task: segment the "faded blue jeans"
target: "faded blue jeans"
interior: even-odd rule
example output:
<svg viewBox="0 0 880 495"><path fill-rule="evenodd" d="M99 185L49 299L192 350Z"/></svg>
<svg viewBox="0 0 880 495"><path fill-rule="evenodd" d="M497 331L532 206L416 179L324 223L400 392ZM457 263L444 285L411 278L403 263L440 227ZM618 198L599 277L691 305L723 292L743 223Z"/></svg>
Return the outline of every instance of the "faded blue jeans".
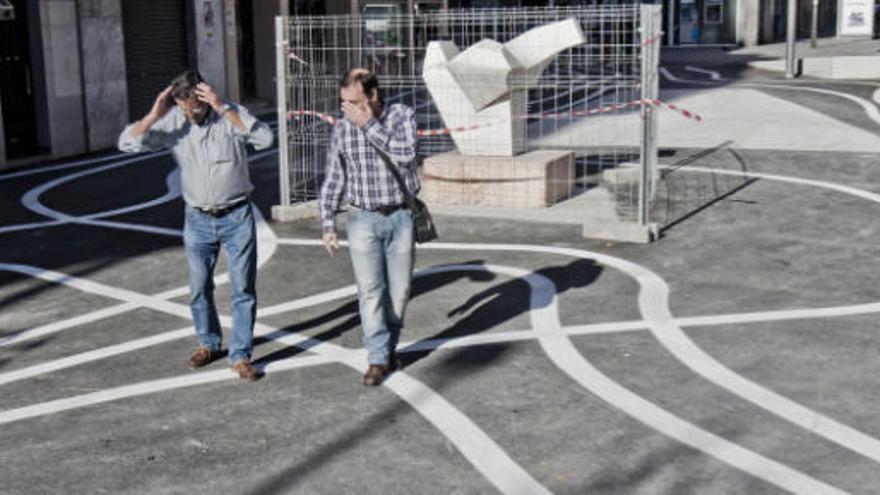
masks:
<svg viewBox="0 0 880 495"><path fill-rule="evenodd" d="M387 216L377 212L356 209L352 207L348 213L347 228L350 254L358 290L359 308L364 345L367 350L369 364L388 365L390 352L396 349L403 323L405 309L409 298L414 258L414 242L412 218L409 210L399 210Z"/></svg>
<svg viewBox="0 0 880 495"><path fill-rule="evenodd" d="M187 205L185 211L184 241L189 269L190 305L199 345L214 350L220 350L222 342L222 334L213 294L214 290L213 273L221 246L226 254L232 297L233 328L229 346L229 359L231 363L251 357L253 334L257 304L256 295L257 248L255 222L250 201L220 217L214 217Z"/></svg>

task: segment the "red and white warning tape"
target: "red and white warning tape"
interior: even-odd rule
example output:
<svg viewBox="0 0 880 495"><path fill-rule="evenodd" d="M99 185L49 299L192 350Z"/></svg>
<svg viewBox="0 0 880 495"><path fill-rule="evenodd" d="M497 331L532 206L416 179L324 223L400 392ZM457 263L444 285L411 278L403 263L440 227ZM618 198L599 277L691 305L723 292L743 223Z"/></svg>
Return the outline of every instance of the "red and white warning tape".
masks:
<svg viewBox="0 0 880 495"><path fill-rule="evenodd" d="M639 106L648 105L660 108L666 108L675 111L684 117L698 121L702 121L703 117L700 115L682 108L674 104L665 102L658 99L641 99L624 103L611 105L603 107L571 112L557 113L527 114L525 118L535 118L546 119L565 118L573 116L585 116L612 112L627 109L631 109Z"/></svg>
<svg viewBox="0 0 880 495"><path fill-rule="evenodd" d="M332 125L335 125L337 118L331 115L325 114L320 112L309 110L292 110L288 112L288 120L292 119L299 116L314 116Z"/></svg>
<svg viewBox="0 0 880 495"><path fill-rule="evenodd" d="M642 41L641 46L645 47L660 41L662 40L663 31L658 31L651 37Z"/></svg>
<svg viewBox="0 0 880 495"><path fill-rule="evenodd" d="M678 113L684 117L695 120L699 122L703 121L703 117L700 115L680 107L672 103L664 102L658 99L649 100L645 99L641 100L644 104L649 104L653 105L657 107L664 107Z"/></svg>
<svg viewBox="0 0 880 495"><path fill-rule="evenodd" d="M417 130L417 136L435 136L446 135L474 130L503 123L501 120L497 122L493 122L477 124L469 126L461 126L452 128L436 129L421 129ZM313 116L334 126L338 118L324 113L308 110L292 110L288 112L288 119L292 119L301 116Z"/></svg>
<svg viewBox="0 0 880 495"><path fill-rule="evenodd" d="M293 49L288 49L288 58L304 65L309 65L308 62L307 62L298 56L296 54Z"/></svg>
<svg viewBox="0 0 880 495"><path fill-rule="evenodd" d="M659 108L666 108L675 112L686 118L695 120L699 122L704 121L702 116L673 104L656 99L641 99L619 104L610 105L603 107L571 112L555 113L528 114L520 118L557 119L607 113L644 106L653 106ZM497 121L458 127L435 129L419 129L416 134L421 137L426 136L440 136L466 132L501 124L504 121ZM311 110L290 110L288 114L288 120L300 116L314 116L334 126L338 119L334 116Z"/></svg>

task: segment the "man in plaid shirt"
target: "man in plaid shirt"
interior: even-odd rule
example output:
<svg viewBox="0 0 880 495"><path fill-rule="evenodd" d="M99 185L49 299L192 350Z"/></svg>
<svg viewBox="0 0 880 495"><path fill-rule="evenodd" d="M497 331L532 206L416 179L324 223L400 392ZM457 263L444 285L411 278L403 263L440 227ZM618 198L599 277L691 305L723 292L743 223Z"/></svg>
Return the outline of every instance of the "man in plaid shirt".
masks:
<svg viewBox="0 0 880 495"><path fill-rule="evenodd" d="M416 169L416 124L413 110L405 105L393 104L386 107L380 98L377 77L365 69L351 69L340 83L343 116L334 126L327 159L325 178L319 200L323 229L323 243L331 257L339 247L334 216L343 200L348 205L347 232L352 263L358 289L359 311L369 366L363 377L363 384L372 386L379 385L389 373L399 366L395 351L403 324L404 311L409 297L413 266L414 240L412 216L405 202L405 197L385 160L398 170L411 194L416 195L420 186Z"/></svg>

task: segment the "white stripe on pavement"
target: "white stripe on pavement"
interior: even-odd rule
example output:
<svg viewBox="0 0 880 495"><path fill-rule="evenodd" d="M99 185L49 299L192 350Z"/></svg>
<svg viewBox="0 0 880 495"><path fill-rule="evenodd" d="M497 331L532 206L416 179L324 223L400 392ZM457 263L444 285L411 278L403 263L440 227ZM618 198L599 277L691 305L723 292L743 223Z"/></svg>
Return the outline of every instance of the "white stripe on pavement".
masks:
<svg viewBox="0 0 880 495"><path fill-rule="evenodd" d="M719 72L692 66L685 66L684 68L687 70L708 75L712 80L718 81L723 80Z"/></svg>

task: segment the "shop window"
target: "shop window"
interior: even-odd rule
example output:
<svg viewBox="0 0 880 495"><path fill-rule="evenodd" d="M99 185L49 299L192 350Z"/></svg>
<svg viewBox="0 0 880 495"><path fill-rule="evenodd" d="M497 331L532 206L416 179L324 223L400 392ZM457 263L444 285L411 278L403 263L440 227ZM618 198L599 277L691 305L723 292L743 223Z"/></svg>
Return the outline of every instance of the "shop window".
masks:
<svg viewBox="0 0 880 495"><path fill-rule="evenodd" d="M723 3L711 3L707 2L704 6L704 23L708 25L711 24L723 24Z"/></svg>

